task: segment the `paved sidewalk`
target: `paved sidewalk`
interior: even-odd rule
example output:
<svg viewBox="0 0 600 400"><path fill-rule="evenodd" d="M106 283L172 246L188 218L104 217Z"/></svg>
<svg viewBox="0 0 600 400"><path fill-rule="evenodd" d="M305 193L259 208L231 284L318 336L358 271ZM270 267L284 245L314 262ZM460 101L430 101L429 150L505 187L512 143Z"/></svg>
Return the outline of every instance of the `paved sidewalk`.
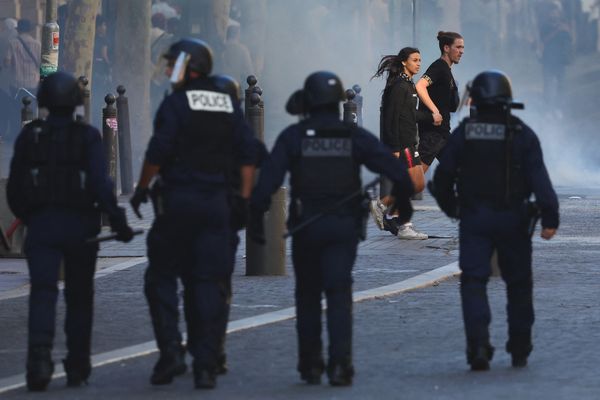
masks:
<svg viewBox="0 0 600 400"><path fill-rule="evenodd" d="M456 225L449 221L439 210L430 196L426 195L424 200L414 202L415 211L414 222L418 230L434 235L451 239L431 239L423 241L400 241L387 232L379 231L371 219L369 223L367 240L361 243L359 249L360 254L409 254L418 253L420 249L425 248L445 249L449 252L456 247ZM129 223L135 229L143 229L146 233L137 236L129 243L123 243L116 241L103 242L99 251L97 267L98 272L122 263L138 260L143 263L146 256L146 235L151 226L153 215L152 207L148 204L143 204L141 210L144 218L140 220L135 215L129 206L127 197L119 197L120 205L126 209ZM0 300L28 294L29 286L29 281L26 260L21 258L0 258ZM238 274L245 272L245 235L242 231L236 269ZM109 227L104 227L102 234L110 233ZM289 240L287 244L289 254Z"/></svg>

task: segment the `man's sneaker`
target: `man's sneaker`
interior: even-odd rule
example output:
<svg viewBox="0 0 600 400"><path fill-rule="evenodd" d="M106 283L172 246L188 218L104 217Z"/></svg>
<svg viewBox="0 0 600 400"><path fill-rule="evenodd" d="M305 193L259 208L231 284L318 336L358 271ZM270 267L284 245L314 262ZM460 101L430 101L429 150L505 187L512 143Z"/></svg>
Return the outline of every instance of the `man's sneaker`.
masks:
<svg viewBox="0 0 600 400"><path fill-rule="evenodd" d="M386 208L381 201L377 200L372 200L369 204L371 214L376 224L380 230L384 230L384 219Z"/></svg>
<svg viewBox="0 0 600 400"><path fill-rule="evenodd" d="M398 231L396 235L399 239L408 240L423 240L428 239L428 235L420 232L417 232L414 228L411 222L399 226Z"/></svg>
<svg viewBox="0 0 600 400"><path fill-rule="evenodd" d="M383 221L383 230L390 232L392 235L397 236L399 229L400 223L399 225L398 219L399 218L395 217L390 218L389 216L385 215L384 214Z"/></svg>

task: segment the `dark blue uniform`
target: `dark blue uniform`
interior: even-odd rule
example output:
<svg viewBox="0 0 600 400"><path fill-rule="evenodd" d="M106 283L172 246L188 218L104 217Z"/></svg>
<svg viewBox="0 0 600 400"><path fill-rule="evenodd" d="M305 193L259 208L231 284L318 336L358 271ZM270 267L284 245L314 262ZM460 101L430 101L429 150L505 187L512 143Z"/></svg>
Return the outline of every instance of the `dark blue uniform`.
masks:
<svg viewBox="0 0 600 400"><path fill-rule="evenodd" d="M398 185L398 189L408 196L414 191L404 163L392 156L390 151L379 142L377 138L364 129L344 124L336 113L321 112L287 128L279 136L270 155L261 170L260 177L251 199L251 207L264 213L269 207L271 196L283 182L286 172L291 171L291 197L288 225L289 229L331 206L344 197L360 188L360 165L364 165L372 171L386 175ZM292 241L292 257L296 279L295 291L299 350L298 370L303 374L309 369L322 364L321 319L321 294L325 293L327 301L327 324L330 341L329 350L329 364L351 366L352 358L352 268L356 257L363 212L360 206L361 199L357 199L294 234Z"/></svg>
<svg viewBox="0 0 600 400"><path fill-rule="evenodd" d="M60 264L64 260L66 313L65 330L67 341L68 354L66 362L73 364L75 368L89 368L93 299L93 283L98 247L98 243L85 243L86 239L95 237L100 231L100 209L108 213L113 227L117 224L126 225L124 211L118 207L113 191L113 184L107 175L100 133L93 127L75 122L69 117L55 116L51 114L46 122L34 121L26 126L16 140L7 188L8 201L12 211L27 227L25 246L31 282L29 309L29 347L52 348L55 329L55 308L58 292L57 284Z"/></svg>
<svg viewBox="0 0 600 400"><path fill-rule="evenodd" d="M501 116L475 119L467 119L454 131L434 175L435 186L447 199L453 197L455 181L457 186L460 224L460 249L459 264L462 272L460 289L468 349L489 345L489 335L488 328L491 318L486 291L486 285L491 272L490 261L495 248L498 253L498 260L502 276L507 286L507 308L509 331L507 350L515 356L526 358L531 350L531 330L534 320L532 297L531 239L528 230L531 218L527 202L532 193L541 212L542 228L557 228L559 223L558 202L543 161L541 148L537 137L533 131L516 117L511 117L509 126Z"/></svg>
<svg viewBox="0 0 600 400"><path fill-rule="evenodd" d="M150 308L156 340L161 351L174 343L181 343L181 336L178 327L177 277L181 278L184 286L184 306L188 335L188 349L194 358L194 368L212 371L216 369L222 333L227 317L228 282L233 269L231 244L233 232L230 225L229 188L231 165L252 165L256 159L252 132L245 123L239 106L223 91L206 78L200 78L175 91L163 101L156 115L154 132L146 154L146 162L159 166L162 185L160 200L162 213L157 215L147 240L149 263L145 278L145 292Z"/></svg>

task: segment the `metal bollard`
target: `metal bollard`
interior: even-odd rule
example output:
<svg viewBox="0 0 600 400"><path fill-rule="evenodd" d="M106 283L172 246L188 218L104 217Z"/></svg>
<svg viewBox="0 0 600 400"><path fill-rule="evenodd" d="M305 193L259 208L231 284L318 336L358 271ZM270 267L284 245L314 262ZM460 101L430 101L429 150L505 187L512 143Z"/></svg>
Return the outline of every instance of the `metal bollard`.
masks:
<svg viewBox="0 0 600 400"><path fill-rule="evenodd" d="M245 111L251 108L251 105L250 98L253 92L254 88L258 81L254 75L249 75L251 76L248 76L246 81L249 86L248 87L244 92L244 111ZM262 90L261 93L262 95Z"/></svg>
<svg viewBox="0 0 600 400"><path fill-rule="evenodd" d="M357 104L353 100L356 94L353 89L347 89L345 93L347 100L343 105L343 121L351 124L356 125L358 121L357 114Z"/></svg>
<svg viewBox="0 0 600 400"><path fill-rule="evenodd" d="M285 230L286 200L286 188L280 187L271 199L271 206L264 219L266 244L262 245L257 244L246 236L246 275L285 275L285 242L282 236ZM257 80L253 75L246 80L250 86L245 92L246 96L245 102L246 108L245 112L246 120L253 129L258 140L264 141L264 104L261 97L262 90L256 86Z"/></svg>
<svg viewBox="0 0 600 400"><path fill-rule="evenodd" d="M83 119L84 123L90 124L91 117L90 108L90 89L88 88L89 80L84 76L80 76L78 80L82 89L83 101L83 112L84 110Z"/></svg>
<svg viewBox="0 0 600 400"><path fill-rule="evenodd" d="M133 193L132 151L131 146L130 124L128 103L128 99L125 95L126 90L123 85L118 85L117 90L119 95L116 100L118 128L118 151L120 167L121 187L121 194L129 194Z"/></svg>
<svg viewBox="0 0 600 400"><path fill-rule="evenodd" d="M22 127L34 120L34 112L31 106L32 100L33 99L29 96L27 95L22 98L22 102L23 106L21 110L21 125Z"/></svg>
<svg viewBox="0 0 600 400"><path fill-rule="evenodd" d="M109 93L105 97L106 107L102 109L102 138L106 163L106 171L113 183L113 191L116 195L116 185L117 171L116 166L117 150L115 137L117 133L118 124L117 121L117 111L114 105L115 101L115 96ZM102 221L102 226L109 226L108 218L106 214L103 214Z"/></svg>
<svg viewBox="0 0 600 400"><path fill-rule="evenodd" d="M360 94L362 90L360 86L356 84L351 88L353 89L355 93L355 98L352 100L356 103L357 107L357 120L358 126L363 126L363 96L361 95Z"/></svg>

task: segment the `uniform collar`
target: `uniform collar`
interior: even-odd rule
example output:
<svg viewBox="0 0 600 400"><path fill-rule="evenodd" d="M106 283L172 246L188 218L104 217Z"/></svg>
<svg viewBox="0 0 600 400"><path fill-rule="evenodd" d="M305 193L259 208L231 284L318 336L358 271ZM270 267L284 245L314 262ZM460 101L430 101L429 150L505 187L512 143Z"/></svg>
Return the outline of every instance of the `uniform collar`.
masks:
<svg viewBox="0 0 600 400"><path fill-rule="evenodd" d="M56 126L65 126L69 124L73 121L73 117L71 116L49 114L46 120L48 124Z"/></svg>

